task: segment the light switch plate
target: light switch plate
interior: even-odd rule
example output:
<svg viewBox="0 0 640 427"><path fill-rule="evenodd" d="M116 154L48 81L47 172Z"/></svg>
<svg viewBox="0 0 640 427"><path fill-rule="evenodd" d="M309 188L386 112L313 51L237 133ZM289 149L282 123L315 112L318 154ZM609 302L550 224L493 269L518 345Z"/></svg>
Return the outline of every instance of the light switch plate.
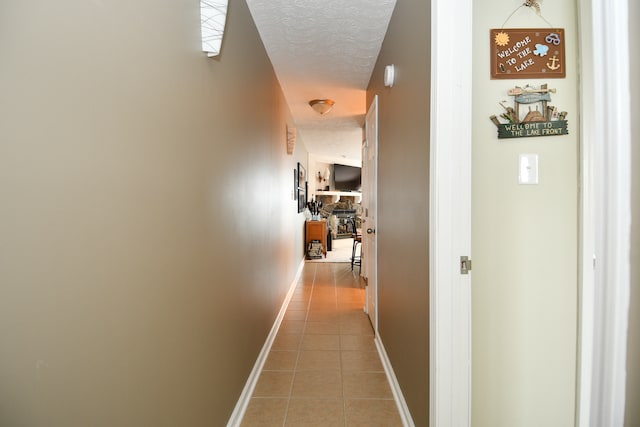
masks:
<svg viewBox="0 0 640 427"><path fill-rule="evenodd" d="M538 154L520 154L518 162L518 180L519 184L524 185L536 185L539 183L538 160Z"/></svg>

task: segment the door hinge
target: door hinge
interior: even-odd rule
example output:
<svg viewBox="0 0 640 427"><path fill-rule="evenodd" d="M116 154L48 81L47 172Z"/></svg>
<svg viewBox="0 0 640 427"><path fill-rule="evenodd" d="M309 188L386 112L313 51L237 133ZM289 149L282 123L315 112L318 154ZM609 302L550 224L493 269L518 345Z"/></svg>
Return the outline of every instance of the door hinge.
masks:
<svg viewBox="0 0 640 427"><path fill-rule="evenodd" d="M460 273L464 275L468 274L470 273L468 272L472 270L472 260L469 259L468 256L461 256L460 259Z"/></svg>

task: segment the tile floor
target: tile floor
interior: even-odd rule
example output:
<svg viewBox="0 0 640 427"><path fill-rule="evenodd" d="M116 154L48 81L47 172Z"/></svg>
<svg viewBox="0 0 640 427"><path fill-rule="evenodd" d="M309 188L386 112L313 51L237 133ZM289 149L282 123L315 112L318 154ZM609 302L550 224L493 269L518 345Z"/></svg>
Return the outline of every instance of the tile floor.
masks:
<svg viewBox="0 0 640 427"><path fill-rule="evenodd" d="M372 328L363 308L365 300L364 286L357 274L352 272L348 263L306 263L302 274L255 389L242 423L243 427L264 426L325 426L329 427L376 426L403 426L374 342Z"/></svg>

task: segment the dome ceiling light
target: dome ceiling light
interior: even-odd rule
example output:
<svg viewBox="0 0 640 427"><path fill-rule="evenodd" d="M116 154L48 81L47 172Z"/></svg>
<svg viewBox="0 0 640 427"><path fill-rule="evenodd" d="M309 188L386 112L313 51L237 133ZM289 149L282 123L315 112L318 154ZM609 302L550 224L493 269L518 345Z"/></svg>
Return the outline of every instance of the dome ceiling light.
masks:
<svg viewBox="0 0 640 427"><path fill-rule="evenodd" d="M322 115L330 111L336 102L330 99L315 99L310 101L309 100L309 104L314 110Z"/></svg>

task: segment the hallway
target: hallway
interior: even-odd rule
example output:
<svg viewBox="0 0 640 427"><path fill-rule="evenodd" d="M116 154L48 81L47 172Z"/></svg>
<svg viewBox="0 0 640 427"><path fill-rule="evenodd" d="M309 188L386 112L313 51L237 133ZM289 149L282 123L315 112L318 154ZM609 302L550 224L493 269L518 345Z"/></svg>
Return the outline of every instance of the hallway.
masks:
<svg viewBox="0 0 640 427"><path fill-rule="evenodd" d="M375 346L372 328L363 310L365 299L364 282L350 270L349 263L306 263L245 415L242 426L402 426L400 416Z"/></svg>

